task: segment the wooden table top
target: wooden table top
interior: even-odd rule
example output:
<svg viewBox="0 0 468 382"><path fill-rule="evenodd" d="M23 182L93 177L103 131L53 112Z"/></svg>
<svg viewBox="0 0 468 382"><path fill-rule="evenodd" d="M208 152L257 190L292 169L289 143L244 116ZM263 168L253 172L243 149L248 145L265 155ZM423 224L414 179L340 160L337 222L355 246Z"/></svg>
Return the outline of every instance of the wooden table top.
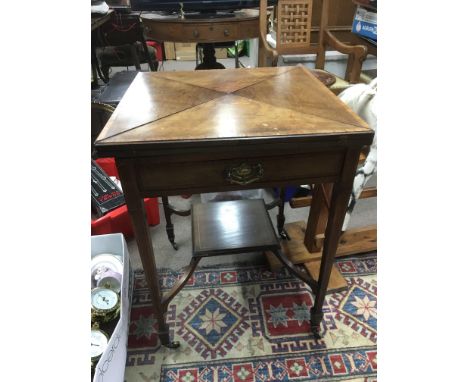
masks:
<svg viewBox="0 0 468 382"><path fill-rule="evenodd" d="M187 16L183 19L180 18L179 14L166 14L159 12L142 12L140 17L144 20L154 20L159 22L163 22L170 23L175 21L181 23L185 23L187 24L204 22L215 23L222 23L228 21L243 19L258 19L259 15L258 9L244 9L235 11L231 14L227 14L226 17L218 17L220 18L212 17L205 17L207 18L198 17L190 18L190 12L185 12Z"/></svg>
<svg viewBox="0 0 468 382"><path fill-rule="evenodd" d="M112 148L119 149L131 145L133 150L150 147L156 149L172 145L177 147L209 144L248 140L265 141L288 139L314 140L326 136L336 136L341 141L358 136L360 141L370 141L373 133L366 123L343 103L303 66L290 67L210 70L183 72L153 72L139 73L131 85L96 141L96 147L109 154Z"/></svg>

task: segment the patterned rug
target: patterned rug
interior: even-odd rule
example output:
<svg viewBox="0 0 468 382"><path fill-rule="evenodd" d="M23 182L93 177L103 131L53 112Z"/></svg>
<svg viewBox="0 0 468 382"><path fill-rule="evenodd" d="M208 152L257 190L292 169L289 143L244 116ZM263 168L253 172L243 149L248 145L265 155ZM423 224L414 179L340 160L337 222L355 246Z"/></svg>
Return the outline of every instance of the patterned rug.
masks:
<svg viewBox="0 0 468 382"><path fill-rule="evenodd" d="M167 349L159 344L157 336L157 323L151 311L149 294L142 271L136 272L128 344L127 362L125 382L193 382L322 381L376 381L377 367L377 302L376 253L357 256L335 261L350 286L347 291L327 295L324 307L325 316L322 322L323 339L315 340L310 333L309 312L313 300L309 289L286 270L274 273L270 272L267 266L228 266L212 268L199 268L184 288L170 304L167 317L172 337L181 342L181 347L175 350ZM160 273L163 291L169 289L177 279L179 274L166 270Z"/></svg>

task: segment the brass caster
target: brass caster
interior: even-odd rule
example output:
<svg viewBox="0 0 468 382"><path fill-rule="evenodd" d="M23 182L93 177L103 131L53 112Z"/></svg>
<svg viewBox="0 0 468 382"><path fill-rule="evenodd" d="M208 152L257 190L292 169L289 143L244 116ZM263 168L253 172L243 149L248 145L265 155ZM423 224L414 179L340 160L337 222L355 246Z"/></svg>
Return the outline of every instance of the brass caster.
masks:
<svg viewBox="0 0 468 382"><path fill-rule="evenodd" d="M286 240L288 240L289 242L290 238L290 237L286 230L283 229L280 233L280 235L281 239Z"/></svg>
<svg viewBox="0 0 468 382"><path fill-rule="evenodd" d="M318 340L322 339L322 336L320 334L320 327L314 326L312 326L312 333L314 337L314 339Z"/></svg>
<svg viewBox="0 0 468 382"><path fill-rule="evenodd" d="M166 346L166 347L171 349L175 349L180 347L180 342L178 341L173 341L171 342L164 346Z"/></svg>

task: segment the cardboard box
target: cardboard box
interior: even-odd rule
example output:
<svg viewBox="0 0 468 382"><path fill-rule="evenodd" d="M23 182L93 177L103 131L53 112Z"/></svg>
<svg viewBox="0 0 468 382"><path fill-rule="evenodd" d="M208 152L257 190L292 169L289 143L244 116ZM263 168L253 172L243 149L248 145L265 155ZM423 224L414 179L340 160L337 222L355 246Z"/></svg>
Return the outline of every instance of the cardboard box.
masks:
<svg viewBox="0 0 468 382"><path fill-rule="evenodd" d="M172 42L164 42L164 46L165 58L167 60L173 60L176 58L175 53L175 44Z"/></svg>
<svg viewBox="0 0 468 382"><path fill-rule="evenodd" d="M133 272L130 265L128 249L123 234L108 234L110 235L91 236L91 258L100 254L112 254L120 258L123 263L123 271L121 287L120 310L120 318L110 338L106 349L100 358L95 368L95 372L93 382L123 382L124 378L127 354L127 343L130 315L133 287Z"/></svg>
<svg viewBox="0 0 468 382"><path fill-rule="evenodd" d="M195 61L196 59L196 43L175 43L175 52L176 60L187 61L187 60L191 60Z"/></svg>
<svg viewBox="0 0 468 382"><path fill-rule="evenodd" d="M194 62L196 59L196 43L175 43L175 54L176 60L187 61L193 60ZM217 59L227 58L227 48L215 48L215 55Z"/></svg>
<svg viewBox="0 0 468 382"><path fill-rule="evenodd" d="M225 48L215 48L215 55L217 59L221 59L228 58L227 51L227 49Z"/></svg>
<svg viewBox="0 0 468 382"><path fill-rule="evenodd" d="M357 34L363 37L369 38L376 41L377 39L377 13L366 9L362 7L358 6L355 15L352 26L352 32Z"/></svg>

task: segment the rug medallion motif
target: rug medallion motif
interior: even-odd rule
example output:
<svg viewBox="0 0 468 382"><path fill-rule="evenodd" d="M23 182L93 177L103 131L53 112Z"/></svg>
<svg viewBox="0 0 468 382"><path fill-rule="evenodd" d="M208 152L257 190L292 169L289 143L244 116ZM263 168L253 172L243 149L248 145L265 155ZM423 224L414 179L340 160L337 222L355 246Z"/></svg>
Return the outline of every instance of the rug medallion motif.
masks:
<svg viewBox="0 0 468 382"><path fill-rule="evenodd" d="M327 295L321 330L324 338L315 340L310 331L310 308L313 304L313 296L307 286L298 280L286 270L271 273L266 266L239 266L233 265L198 269L184 288L169 305L167 318L172 337L181 343L180 349L172 350L161 347L157 335L157 322L152 312L148 289L141 271L136 271L128 343L127 362L125 382L197 382L336 381L340 380L370 382L377 380L377 305L376 254L368 254L335 261L348 283L348 290ZM167 269L160 272L162 291L169 289L177 280L180 274Z"/></svg>

